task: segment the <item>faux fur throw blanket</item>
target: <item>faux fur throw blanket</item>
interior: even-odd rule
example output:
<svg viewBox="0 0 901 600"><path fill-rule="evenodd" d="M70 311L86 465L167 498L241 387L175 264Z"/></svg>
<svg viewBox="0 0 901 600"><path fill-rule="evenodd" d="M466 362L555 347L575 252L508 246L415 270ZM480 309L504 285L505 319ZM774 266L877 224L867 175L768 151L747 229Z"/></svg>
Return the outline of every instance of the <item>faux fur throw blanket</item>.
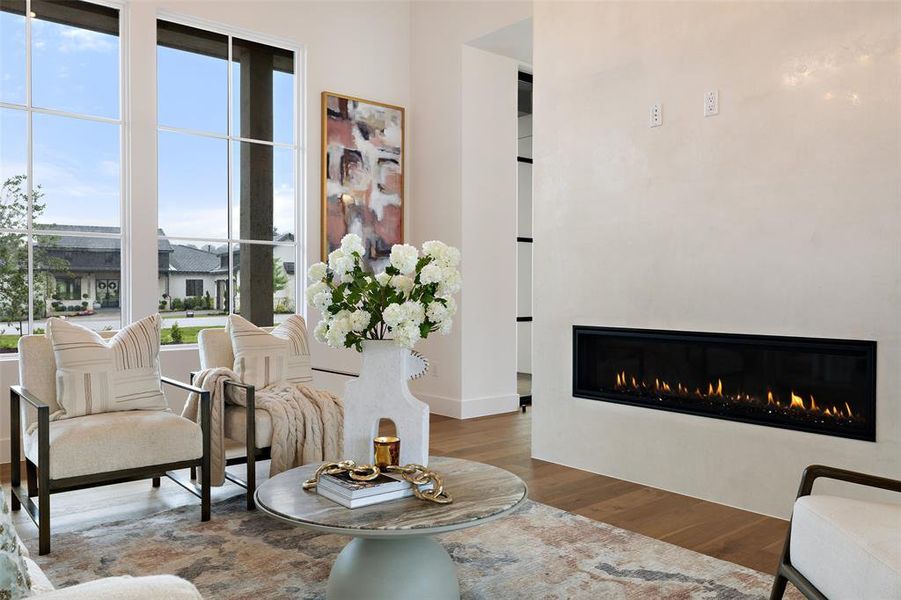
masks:
<svg viewBox="0 0 901 600"><path fill-rule="evenodd" d="M314 389L304 385L284 383L255 390L255 408L268 412L272 425L270 476L303 464L335 460L339 460L343 451L343 404L340 398L328 392ZM193 384L211 393L211 484L218 487L225 482L225 404L247 406L244 389L230 388L227 397L223 387L226 380L239 381L237 375L228 368L211 368L198 372ZM191 393L182 413L184 417L200 423L200 394Z"/></svg>

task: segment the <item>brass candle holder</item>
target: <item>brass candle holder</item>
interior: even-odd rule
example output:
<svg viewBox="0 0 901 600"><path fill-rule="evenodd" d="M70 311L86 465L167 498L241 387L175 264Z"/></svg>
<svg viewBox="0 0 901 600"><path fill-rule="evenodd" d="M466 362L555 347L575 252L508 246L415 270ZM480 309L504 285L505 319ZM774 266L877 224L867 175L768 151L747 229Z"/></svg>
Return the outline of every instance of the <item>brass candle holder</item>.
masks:
<svg viewBox="0 0 901 600"><path fill-rule="evenodd" d="M399 464L400 458L400 439L393 436L380 436L373 439L374 451L374 464L381 469L385 469L389 466L395 466Z"/></svg>

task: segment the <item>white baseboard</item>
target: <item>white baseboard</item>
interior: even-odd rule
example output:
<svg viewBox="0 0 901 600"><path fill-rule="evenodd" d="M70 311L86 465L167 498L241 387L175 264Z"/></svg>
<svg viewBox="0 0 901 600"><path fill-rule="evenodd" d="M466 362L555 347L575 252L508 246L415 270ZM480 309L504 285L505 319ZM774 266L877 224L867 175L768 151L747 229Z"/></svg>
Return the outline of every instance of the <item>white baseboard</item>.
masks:
<svg viewBox="0 0 901 600"><path fill-rule="evenodd" d="M433 413L458 419L467 419L511 412L519 411L519 396L515 394L467 399L452 398L430 394L416 393L415 396L429 405L430 409Z"/></svg>
<svg viewBox="0 0 901 600"><path fill-rule="evenodd" d="M432 413L457 419L461 419L461 403L458 399L417 392L412 393L415 397L429 405L430 411Z"/></svg>

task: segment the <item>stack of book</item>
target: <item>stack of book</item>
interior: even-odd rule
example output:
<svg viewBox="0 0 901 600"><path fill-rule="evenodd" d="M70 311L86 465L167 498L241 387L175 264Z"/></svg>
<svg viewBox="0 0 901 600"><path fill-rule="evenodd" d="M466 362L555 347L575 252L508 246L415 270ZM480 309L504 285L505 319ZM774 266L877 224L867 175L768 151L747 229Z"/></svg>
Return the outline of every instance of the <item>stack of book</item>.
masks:
<svg viewBox="0 0 901 600"><path fill-rule="evenodd" d="M376 478L370 481L358 481L351 479L347 472L334 475L325 474L320 477L316 487L318 494L348 508L357 508L406 497L413 495L413 485L405 480L399 475L382 473ZM428 489L432 486L428 484L422 489Z"/></svg>

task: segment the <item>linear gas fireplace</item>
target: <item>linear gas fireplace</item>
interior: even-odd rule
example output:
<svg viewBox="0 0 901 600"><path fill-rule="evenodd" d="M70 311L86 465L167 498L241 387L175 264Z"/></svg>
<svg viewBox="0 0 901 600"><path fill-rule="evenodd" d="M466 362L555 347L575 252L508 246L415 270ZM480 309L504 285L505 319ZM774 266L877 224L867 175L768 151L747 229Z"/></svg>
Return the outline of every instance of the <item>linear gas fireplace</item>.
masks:
<svg viewBox="0 0 901 600"><path fill-rule="evenodd" d="M843 340L575 326L573 330L573 395L578 397L864 440L875 441L876 396L876 341Z"/></svg>

